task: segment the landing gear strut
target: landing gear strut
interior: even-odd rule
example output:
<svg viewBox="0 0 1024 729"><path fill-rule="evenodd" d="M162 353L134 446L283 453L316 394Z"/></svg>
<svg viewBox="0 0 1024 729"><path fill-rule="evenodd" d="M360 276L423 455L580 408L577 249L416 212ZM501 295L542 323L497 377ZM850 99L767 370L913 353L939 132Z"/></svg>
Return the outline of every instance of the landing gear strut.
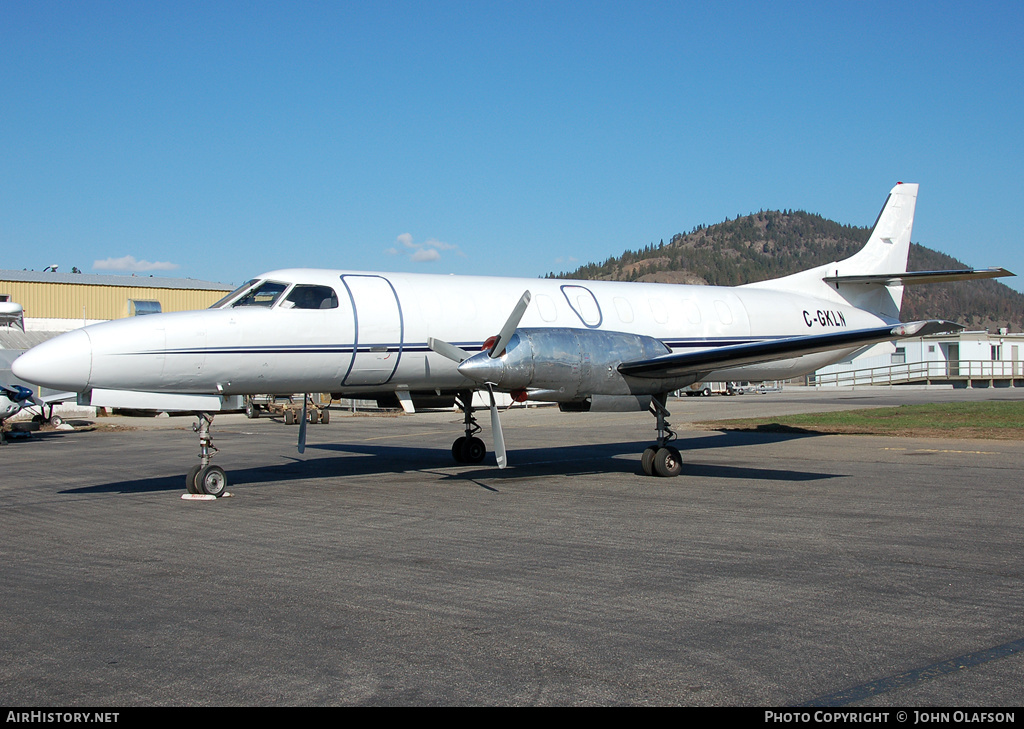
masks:
<svg viewBox="0 0 1024 729"><path fill-rule="evenodd" d="M220 467L210 463L211 458L218 450L213 444L211 429L213 417L210 413L197 413L199 420L192 425L194 432L199 434L200 451L199 455L200 463L191 467L186 476L186 488L189 494L202 494L219 497L225 493L227 485L227 477L225 471Z"/></svg>
<svg viewBox="0 0 1024 729"><path fill-rule="evenodd" d="M482 462L486 454L486 447L483 441L474 435L482 429L473 415L472 401L473 391L465 391L457 393L456 402L464 414L464 423L465 435L456 439L452 446L452 454L455 461L459 463L477 464Z"/></svg>
<svg viewBox="0 0 1024 729"><path fill-rule="evenodd" d="M676 438L676 433L672 430L667 418L670 414L666 406L667 394L655 395L652 401L650 410L657 420L657 444L648 447L643 453L641 462L644 473L649 476L673 477L680 474L682 463L680 451L669 443Z"/></svg>

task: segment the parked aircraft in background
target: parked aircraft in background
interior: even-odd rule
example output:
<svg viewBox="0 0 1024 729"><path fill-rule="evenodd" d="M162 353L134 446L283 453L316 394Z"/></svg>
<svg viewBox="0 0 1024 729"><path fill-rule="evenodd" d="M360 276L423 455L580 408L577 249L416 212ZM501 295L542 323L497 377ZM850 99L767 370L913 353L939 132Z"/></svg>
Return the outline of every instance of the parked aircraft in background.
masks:
<svg viewBox="0 0 1024 729"><path fill-rule="evenodd" d="M253 279L205 311L153 315L98 324L67 333L27 351L12 367L18 377L44 386L79 392L84 405L98 392L144 392L168 399L157 407L200 412L200 461L185 478L188 491L222 495L228 481L224 470L212 463L211 416L229 396L276 392L330 392L339 397L454 397L464 412L464 435L454 441L451 453L459 463L481 463L486 453L472 405L473 391L490 391L492 433L498 467L506 466L506 454L494 391L511 393L514 399L553 402L566 411L649 411L656 417L656 439L641 457L645 474L676 476L682 467L665 405L668 393L698 381L779 380L809 373L872 343L961 329L945 321L898 322L904 284L1009 275L1004 269L905 273L918 186L900 183L892 189L866 246L853 257L782 278L736 287L453 276L296 269L272 271ZM298 449L304 448L306 418L301 419Z"/></svg>
<svg viewBox="0 0 1024 729"><path fill-rule="evenodd" d="M12 417L26 408L41 404L29 388L15 385L7 385L0 382L0 445L4 445L6 441L3 429L3 422Z"/></svg>
<svg viewBox="0 0 1024 729"><path fill-rule="evenodd" d="M4 301L0 301L0 326L8 326L17 328L24 331L24 311L21 305L14 302Z"/></svg>
<svg viewBox="0 0 1024 729"><path fill-rule="evenodd" d="M2 431L3 422L23 411L30 411L34 408L38 408L38 412L33 414L33 420L37 422L48 421L51 425L58 426L63 424L63 418L53 412L54 406L67 401L76 399L76 393L72 392L54 393L41 397L33 393L31 389L20 385L12 385L0 383L0 444L5 444L5 438Z"/></svg>

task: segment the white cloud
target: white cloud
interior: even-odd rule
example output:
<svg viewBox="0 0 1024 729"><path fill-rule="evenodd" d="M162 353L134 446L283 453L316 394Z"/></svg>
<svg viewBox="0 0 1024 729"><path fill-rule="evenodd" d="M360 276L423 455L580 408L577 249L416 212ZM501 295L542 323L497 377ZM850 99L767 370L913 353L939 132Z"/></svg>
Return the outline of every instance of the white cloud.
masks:
<svg viewBox="0 0 1024 729"><path fill-rule="evenodd" d="M411 260L415 262L426 262L439 260L441 256L440 252L436 249L432 248L420 248L412 253Z"/></svg>
<svg viewBox="0 0 1024 729"><path fill-rule="evenodd" d="M425 244L426 246L430 246L440 250L458 250L458 245L446 243L435 239L429 239Z"/></svg>
<svg viewBox="0 0 1024 729"><path fill-rule="evenodd" d="M452 251L459 255L464 255L457 244L451 244L432 238L422 243L415 242L412 235L407 232L396 236L395 245L384 251L390 255L407 255L411 261L420 263L440 260L442 256L441 251Z"/></svg>
<svg viewBox="0 0 1024 729"><path fill-rule="evenodd" d="M129 255L119 258L110 258L103 260L97 260L93 262L93 270L129 271L136 272L163 270L173 270L179 268L179 264L168 262L152 262L144 260L138 260Z"/></svg>

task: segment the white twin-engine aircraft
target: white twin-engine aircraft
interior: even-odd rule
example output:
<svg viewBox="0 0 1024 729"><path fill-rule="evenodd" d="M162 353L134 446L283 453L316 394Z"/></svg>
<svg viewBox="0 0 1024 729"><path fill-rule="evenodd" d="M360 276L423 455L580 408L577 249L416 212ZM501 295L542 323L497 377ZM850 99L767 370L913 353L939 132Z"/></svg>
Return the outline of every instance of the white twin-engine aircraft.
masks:
<svg viewBox="0 0 1024 729"><path fill-rule="evenodd" d="M676 476L682 468L666 406L668 393L698 381L777 380L809 373L872 343L962 329L949 321L899 322L904 284L1009 275L1004 269L905 273L918 185L901 183L892 189L865 248L850 258L785 277L738 287L378 273L300 269L273 271L250 281L206 310L145 316L93 325L55 337L22 355L12 366L17 377L43 386L83 393L79 402L88 403L93 392L114 390L165 394L165 402L147 406L199 412L200 460L187 474L189 492L222 495L228 482L224 470L212 463L211 414L231 395L327 391L337 397L449 397L463 409L465 434L451 448L457 463L480 463L487 452L473 414L473 391L490 390L492 432L498 467L506 467L506 452L493 392L511 393L513 399L552 402L572 411L649 411L656 417L656 442L643 452L642 469L649 475ZM298 450L304 449L306 416L302 415Z"/></svg>

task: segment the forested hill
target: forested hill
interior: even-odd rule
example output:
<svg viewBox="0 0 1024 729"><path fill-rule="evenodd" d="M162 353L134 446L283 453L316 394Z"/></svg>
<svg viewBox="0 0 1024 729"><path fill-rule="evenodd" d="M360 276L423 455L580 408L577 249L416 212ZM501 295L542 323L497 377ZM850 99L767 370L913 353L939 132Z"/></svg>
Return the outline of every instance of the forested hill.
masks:
<svg viewBox="0 0 1024 729"><path fill-rule="evenodd" d="M814 214L791 211L763 211L711 226L699 226L687 234L677 234L669 241L634 251L627 250L618 258L611 257L601 264L589 263L572 272L548 273L547 278L562 278L706 284L731 286L778 277L851 256L865 244L871 228L843 225ZM976 330L1006 327L1015 332L1024 331L1024 296L995 280L982 280L905 287L902 315L904 321L931 318L949 319ZM908 270L941 270L970 268L951 257L917 244L911 244Z"/></svg>

